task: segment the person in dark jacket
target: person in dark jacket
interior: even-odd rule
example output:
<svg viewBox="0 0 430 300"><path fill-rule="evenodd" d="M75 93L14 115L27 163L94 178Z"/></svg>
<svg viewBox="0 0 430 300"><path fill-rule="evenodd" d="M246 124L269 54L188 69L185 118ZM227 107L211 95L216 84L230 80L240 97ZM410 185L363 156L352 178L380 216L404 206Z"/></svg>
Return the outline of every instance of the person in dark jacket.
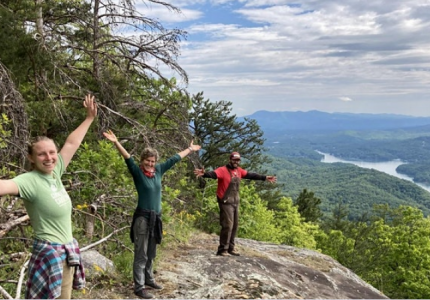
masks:
<svg viewBox="0 0 430 300"><path fill-rule="evenodd" d="M131 156L119 142L113 132L109 130L103 134L109 141L113 142L116 147L125 160L127 166L133 178L138 195L138 200L137 207L134 213L132 222L130 235L131 239L134 244L134 260L133 267L134 289L135 295L141 298L150 299L154 296L145 289L145 285L156 289L162 289L162 286L155 282L152 269L154 260L156 256L156 245L160 243L162 237L161 206L162 176L167 171L183 158L195 151L200 150L201 146L195 145L191 142L188 148L174 155L162 163L157 163L159 155L155 149L149 147L144 149L141 155L140 161L140 165L136 164Z"/></svg>
<svg viewBox="0 0 430 300"><path fill-rule="evenodd" d="M249 172L239 167L241 156L237 151L230 154L229 164L218 168L213 171L205 172L204 169L195 169L194 172L198 177L218 179L217 193L217 199L220 211L220 226L221 224L220 240L217 255L224 256L232 255L237 256L241 255L235 250L235 238L238 228L239 202L239 187L241 179L260 180L264 181L266 180L273 183L276 182L276 176L267 176Z"/></svg>

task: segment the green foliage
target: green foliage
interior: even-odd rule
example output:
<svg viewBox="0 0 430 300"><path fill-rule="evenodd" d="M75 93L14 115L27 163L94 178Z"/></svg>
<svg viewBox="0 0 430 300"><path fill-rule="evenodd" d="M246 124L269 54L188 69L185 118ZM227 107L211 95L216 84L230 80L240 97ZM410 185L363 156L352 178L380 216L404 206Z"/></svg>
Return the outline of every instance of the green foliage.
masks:
<svg viewBox="0 0 430 300"><path fill-rule="evenodd" d="M278 243L280 232L275 226L273 212L268 209L257 193L253 184L246 186L242 186L240 191L239 224L238 237L247 238L264 241L268 241ZM195 212L196 224L199 228L211 233L216 232L218 233L220 229L219 220L219 208L215 194L216 188L216 184L212 184L205 188L201 197L201 206L199 211Z"/></svg>
<svg viewBox="0 0 430 300"><path fill-rule="evenodd" d="M306 222L304 220L299 213L296 206L293 205L291 198L283 197L278 204L275 213L275 224L277 229L281 231L280 241L282 244L311 249L316 249L316 245L315 236L319 234L319 229L318 225Z"/></svg>
<svg viewBox="0 0 430 300"><path fill-rule="evenodd" d="M268 133L264 134L267 140L266 146L269 146L270 153L275 156L289 159L294 158L305 158L315 160L320 160L321 156L314 150L318 150L348 160L376 162L399 159L407 163L398 167L397 171L412 178L417 182L430 185L430 140L428 126L412 128L382 131L366 131L320 132L308 132L305 134L297 132L290 132L273 136Z"/></svg>
<svg viewBox="0 0 430 300"><path fill-rule="evenodd" d="M269 210L258 194L254 183L240 187L240 211L238 236L244 238L248 238L261 241L286 244L299 247L304 247L312 249L316 249L316 242L314 236L320 234L318 226L314 224L304 222L290 198L282 198L275 210ZM219 221L219 209L215 195L216 185L214 184L205 188L201 197L201 210L195 213L196 219L196 225L200 228L211 233L216 232L218 233L220 228Z"/></svg>
<svg viewBox="0 0 430 300"><path fill-rule="evenodd" d="M349 211L346 205L341 201L339 201L336 206L333 207L331 216L324 218L324 222L323 224L326 230L338 230L342 232L345 232L348 228L350 224L348 220Z"/></svg>
<svg viewBox="0 0 430 300"><path fill-rule="evenodd" d="M294 203L297 207L300 214L305 220L307 222L317 222L322 215L319 205L321 204L321 199L315 197L314 193L310 191L308 192L305 188L300 194Z"/></svg>
<svg viewBox="0 0 430 300"><path fill-rule="evenodd" d="M190 114L191 124L192 129L195 135L199 140L204 150L201 155L201 162L204 167L213 169L221 166L227 163L229 159L229 154L234 151L241 153L242 157L246 158L243 162L245 167L257 170L265 163L269 160L262 155L264 139L263 138L263 133L255 120L247 119L243 122L237 120L236 115L231 114L232 108L232 103L227 101L222 101L212 102L208 99L203 99L203 93L199 93L192 98L192 110Z"/></svg>
<svg viewBox="0 0 430 300"><path fill-rule="evenodd" d="M123 281L125 283L131 282L133 279L133 267L134 253L133 253L129 251L125 251L118 255L113 255L112 260L116 269L117 273L119 276Z"/></svg>
<svg viewBox="0 0 430 300"><path fill-rule="evenodd" d="M161 79L156 79L138 80L134 85L138 92L132 96L132 99L126 98L118 102L121 104L121 112L139 122L143 126L140 128L130 128L128 122L120 121L116 127L120 127L115 132L120 134L117 136L125 136L130 140L135 141L133 152L135 151L140 154L141 150L146 146L150 146L158 150L162 158L170 157L172 148L176 150L185 148L192 139L192 135L189 131L189 117L188 112L191 106L191 101L188 95L184 92L175 89L176 79L172 78L167 82ZM135 136L141 136L142 140L137 138ZM196 145L199 141L195 140Z"/></svg>
<svg viewBox="0 0 430 300"><path fill-rule="evenodd" d="M326 217L340 201L346 207L348 207L349 219L359 219L363 213L370 211L374 204L389 204L391 208L403 205L415 206L423 211L426 216L430 213L430 194L410 181L403 180L375 170L362 168L351 164L337 163L329 164L306 158L292 158L288 159L274 158L272 165L266 165L270 172L276 174L284 194L296 199L303 189L315 191L315 196L321 199L321 210Z"/></svg>
<svg viewBox="0 0 430 300"><path fill-rule="evenodd" d="M15 295L17 288L16 282L14 282L10 279L15 277L15 274L19 275L27 259L31 257L23 255L18 257L18 259L13 259L8 255L3 255L0 250L0 257L2 258L2 264L0 268L1 287L13 297ZM23 299L24 293L23 293L15 298L19 299ZM2 299L7 299L4 294L2 294ZM4 264L3 262L8 262Z"/></svg>
<svg viewBox="0 0 430 300"><path fill-rule="evenodd" d="M422 212L418 209L406 206L402 206L396 209L392 209L388 211L388 218L382 219L381 217L374 222L374 229L369 236L369 241L379 247L371 249L372 257L376 250L382 248L384 252L377 260L373 261L375 272L369 272L372 284L383 291L392 298L403 299L409 298L418 299L425 299L430 297L429 273L430 271L430 218L424 218Z"/></svg>
<svg viewBox="0 0 430 300"><path fill-rule="evenodd" d="M103 194L122 194L125 198L120 200L125 201L134 193L132 188L134 185L131 177L123 159L111 142L103 140L98 142L98 148L91 148L89 144L83 143L77 152L76 156L71 162L68 168L69 174L64 178L80 182L87 183L75 191L77 195L73 189L70 194L75 204L90 204Z"/></svg>
<svg viewBox="0 0 430 300"><path fill-rule="evenodd" d="M397 167L396 171L402 174L405 174L412 178L413 178L414 182L422 183L423 184L427 186L430 186L430 161L426 160L418 163L410 163L401 165Z"/></svg>
<svg viewBox="0 0 430 300"><path fill-rule="evenodd" d="M316 237L317 246L324 254L328 255L342 264L341 259L342 255L351 255L351 245L354 241L345 237L342 231L338 230L330 230L328 233L321 231Z"/></svg>
<svg viewBox="0 0 430 300"><path fill-rule="evenodd" d="M209 233L219 233L220 228L219 215L219 209L217 201L216 192L217 181L210 181L201 191L201 193L197 194L197 198L199 203L194 213L196 217L196 221L195 223L198 228ZM241 220L244 216L240 216Z"/></svg>
<svg viewBox="0 0 430 300"><path fill-rule="evenodd" d="M261 199L256 191L255 186L253 183L246 186L242 186L240 192L239 226L238 235L240 237L269 242L279 243L281 234L280 228L276 228L275 215L272 210L268 210L266 204Z"/></svg>
<svg viewBox="0 0 430 300"><path fill-rule="evenodd" d="M136 191L131 177L126 167L124 160L110 142L104 140L98 142L97 147L90 147L88 143L83 143L68 167L68 173L63 176L63 181L68 183L65 189L69 189L69 193L75 210L72 219L74 223L74 234L78 240L83 245L91 242L86 236L86 224L89 216L91 205L96 206L97 210L94 225L94 238L102 238L116 229L121 228L130 224L132 214L136 206ZM129 240L127 231L121 239L125 243Z"/></svg>
<svg viewBox="0 0 430 300"><path fill-rule="evenodd" d="M1 61L11 72L18 83L22 83L26 81L31 74L31 69L34 65L39 63L44 58L38 55L37 47L38 42L28 30L29 28L25 25L25 21L34 18L34 1L12 1L4 0L0 6L0 40L8 42L0 43L0 55Z"/></svg>
<svg viewBox="0 0 430 300"><path fill-rule="evenodd" d="M11 131L5 129L5 125L6 127L10 122L6 114L1 114L0 117L0 149L7 147L7 143L4 140L11 136Z"/></svg>
<svg viewBox="0 0 430 300"><path fill-rule="evenodd" d="M430 297L429 279L428 275L430 271L430 221L428 217L424 218L422 213L419 209L407 206L401 206L397 208L391 208L387 205L375 206L368 222L350 222L343 232L336 230L331 230L317 237L318 247L325 253L336 259L342 264L352 270L368 282L391 298L400 299L426 299Z"/></svg>
<svg viewBox="0 0 430 300"><path fill-rule="evenodd" d="M262 154L264 150L263 144L264 142L263 133L255 120L245 118L244 121L238 121L237 115L232 114L232 103L227 101L221 101L213 102L208 99L204 99L202 92L192 97L192 110L190 113L191 128L202 147L198 164L200 168L202 167L208 170L215 169L228 163L230 153L234 151L241 153L242 158L241 167L249 171L263 174L267 173L266 167L270 161L270 158ZM258 192L259 198L264 200L268 204L279 201L282 196L279 192L277 185L270 184L260 181L255 183L258 187ZM200 179L201 186L205 184L205 179ZM242 186L248 185L248 181L243 181ZM215 217L211 216L211 220ZM209 231L213 231L212 227Z"/></svg>

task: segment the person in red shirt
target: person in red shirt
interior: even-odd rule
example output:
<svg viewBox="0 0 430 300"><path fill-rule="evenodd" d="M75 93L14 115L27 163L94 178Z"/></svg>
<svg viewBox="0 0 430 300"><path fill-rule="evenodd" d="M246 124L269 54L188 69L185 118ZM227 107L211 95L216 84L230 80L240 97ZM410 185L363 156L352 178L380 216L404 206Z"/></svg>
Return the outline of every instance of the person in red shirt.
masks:
<svg viewBox="0 0 430 300"><path fill-rule="evenodd" d="M267 176L249 172L239 167L241 156L237 151L230 154L229 164L218 168L213 171L205 172L204 169L195 169L194 172L198 177L218 179L217 193L217 198L220 211L220 223L221 227L220 238L220 243L218 248L217 255L225 256L232 255L237 256L241 255L235 250L235 237L237 232L238 226L239 200L240 202L239 189L241 179L260 180L264 181L266 180L273 183L276 182L276 176Z"/></svg>

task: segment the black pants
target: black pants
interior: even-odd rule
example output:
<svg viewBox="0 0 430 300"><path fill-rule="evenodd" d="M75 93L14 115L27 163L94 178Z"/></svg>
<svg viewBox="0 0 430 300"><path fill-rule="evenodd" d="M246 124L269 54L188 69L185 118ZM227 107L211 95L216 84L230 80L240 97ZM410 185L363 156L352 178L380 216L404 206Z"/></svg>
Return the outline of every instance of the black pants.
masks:
<svg viewBox="0 0 430 300"><path fill-rule="evenodd" d="M219 203L221 232L220 233L220 244L218 248L218 253L225 251L230 251L234 250L235 242L234 242L238 227L238 220L239 204L227 204Z"/></svg>

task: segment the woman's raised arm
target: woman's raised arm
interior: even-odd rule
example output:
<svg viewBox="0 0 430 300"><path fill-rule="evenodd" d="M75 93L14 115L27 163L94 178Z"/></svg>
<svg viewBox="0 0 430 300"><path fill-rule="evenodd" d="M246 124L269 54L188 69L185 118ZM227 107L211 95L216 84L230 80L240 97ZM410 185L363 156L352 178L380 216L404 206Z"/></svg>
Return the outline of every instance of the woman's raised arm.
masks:
<svg viewBox="0 0 430 300"><path fill-rule="evenodd" d="M87 115L85 120L70 134L66 140L64 145L60 151L60 153L63 158L64 163L65 167L67 167L76 151L77 151L89 128L95 118L97 114L97 106L94 100L94 97L89 94L85 97L83 104L87 111Z"/></svg>
<svg viewBox="0 0 430 300"><path fill-rule="evenodd" d="M110 141L113 142L116 147L122 156L126 159L130 158L130 154L127 151L121 144L118 140L114 133L110 130L107 131L102 134Z"/></svg>

